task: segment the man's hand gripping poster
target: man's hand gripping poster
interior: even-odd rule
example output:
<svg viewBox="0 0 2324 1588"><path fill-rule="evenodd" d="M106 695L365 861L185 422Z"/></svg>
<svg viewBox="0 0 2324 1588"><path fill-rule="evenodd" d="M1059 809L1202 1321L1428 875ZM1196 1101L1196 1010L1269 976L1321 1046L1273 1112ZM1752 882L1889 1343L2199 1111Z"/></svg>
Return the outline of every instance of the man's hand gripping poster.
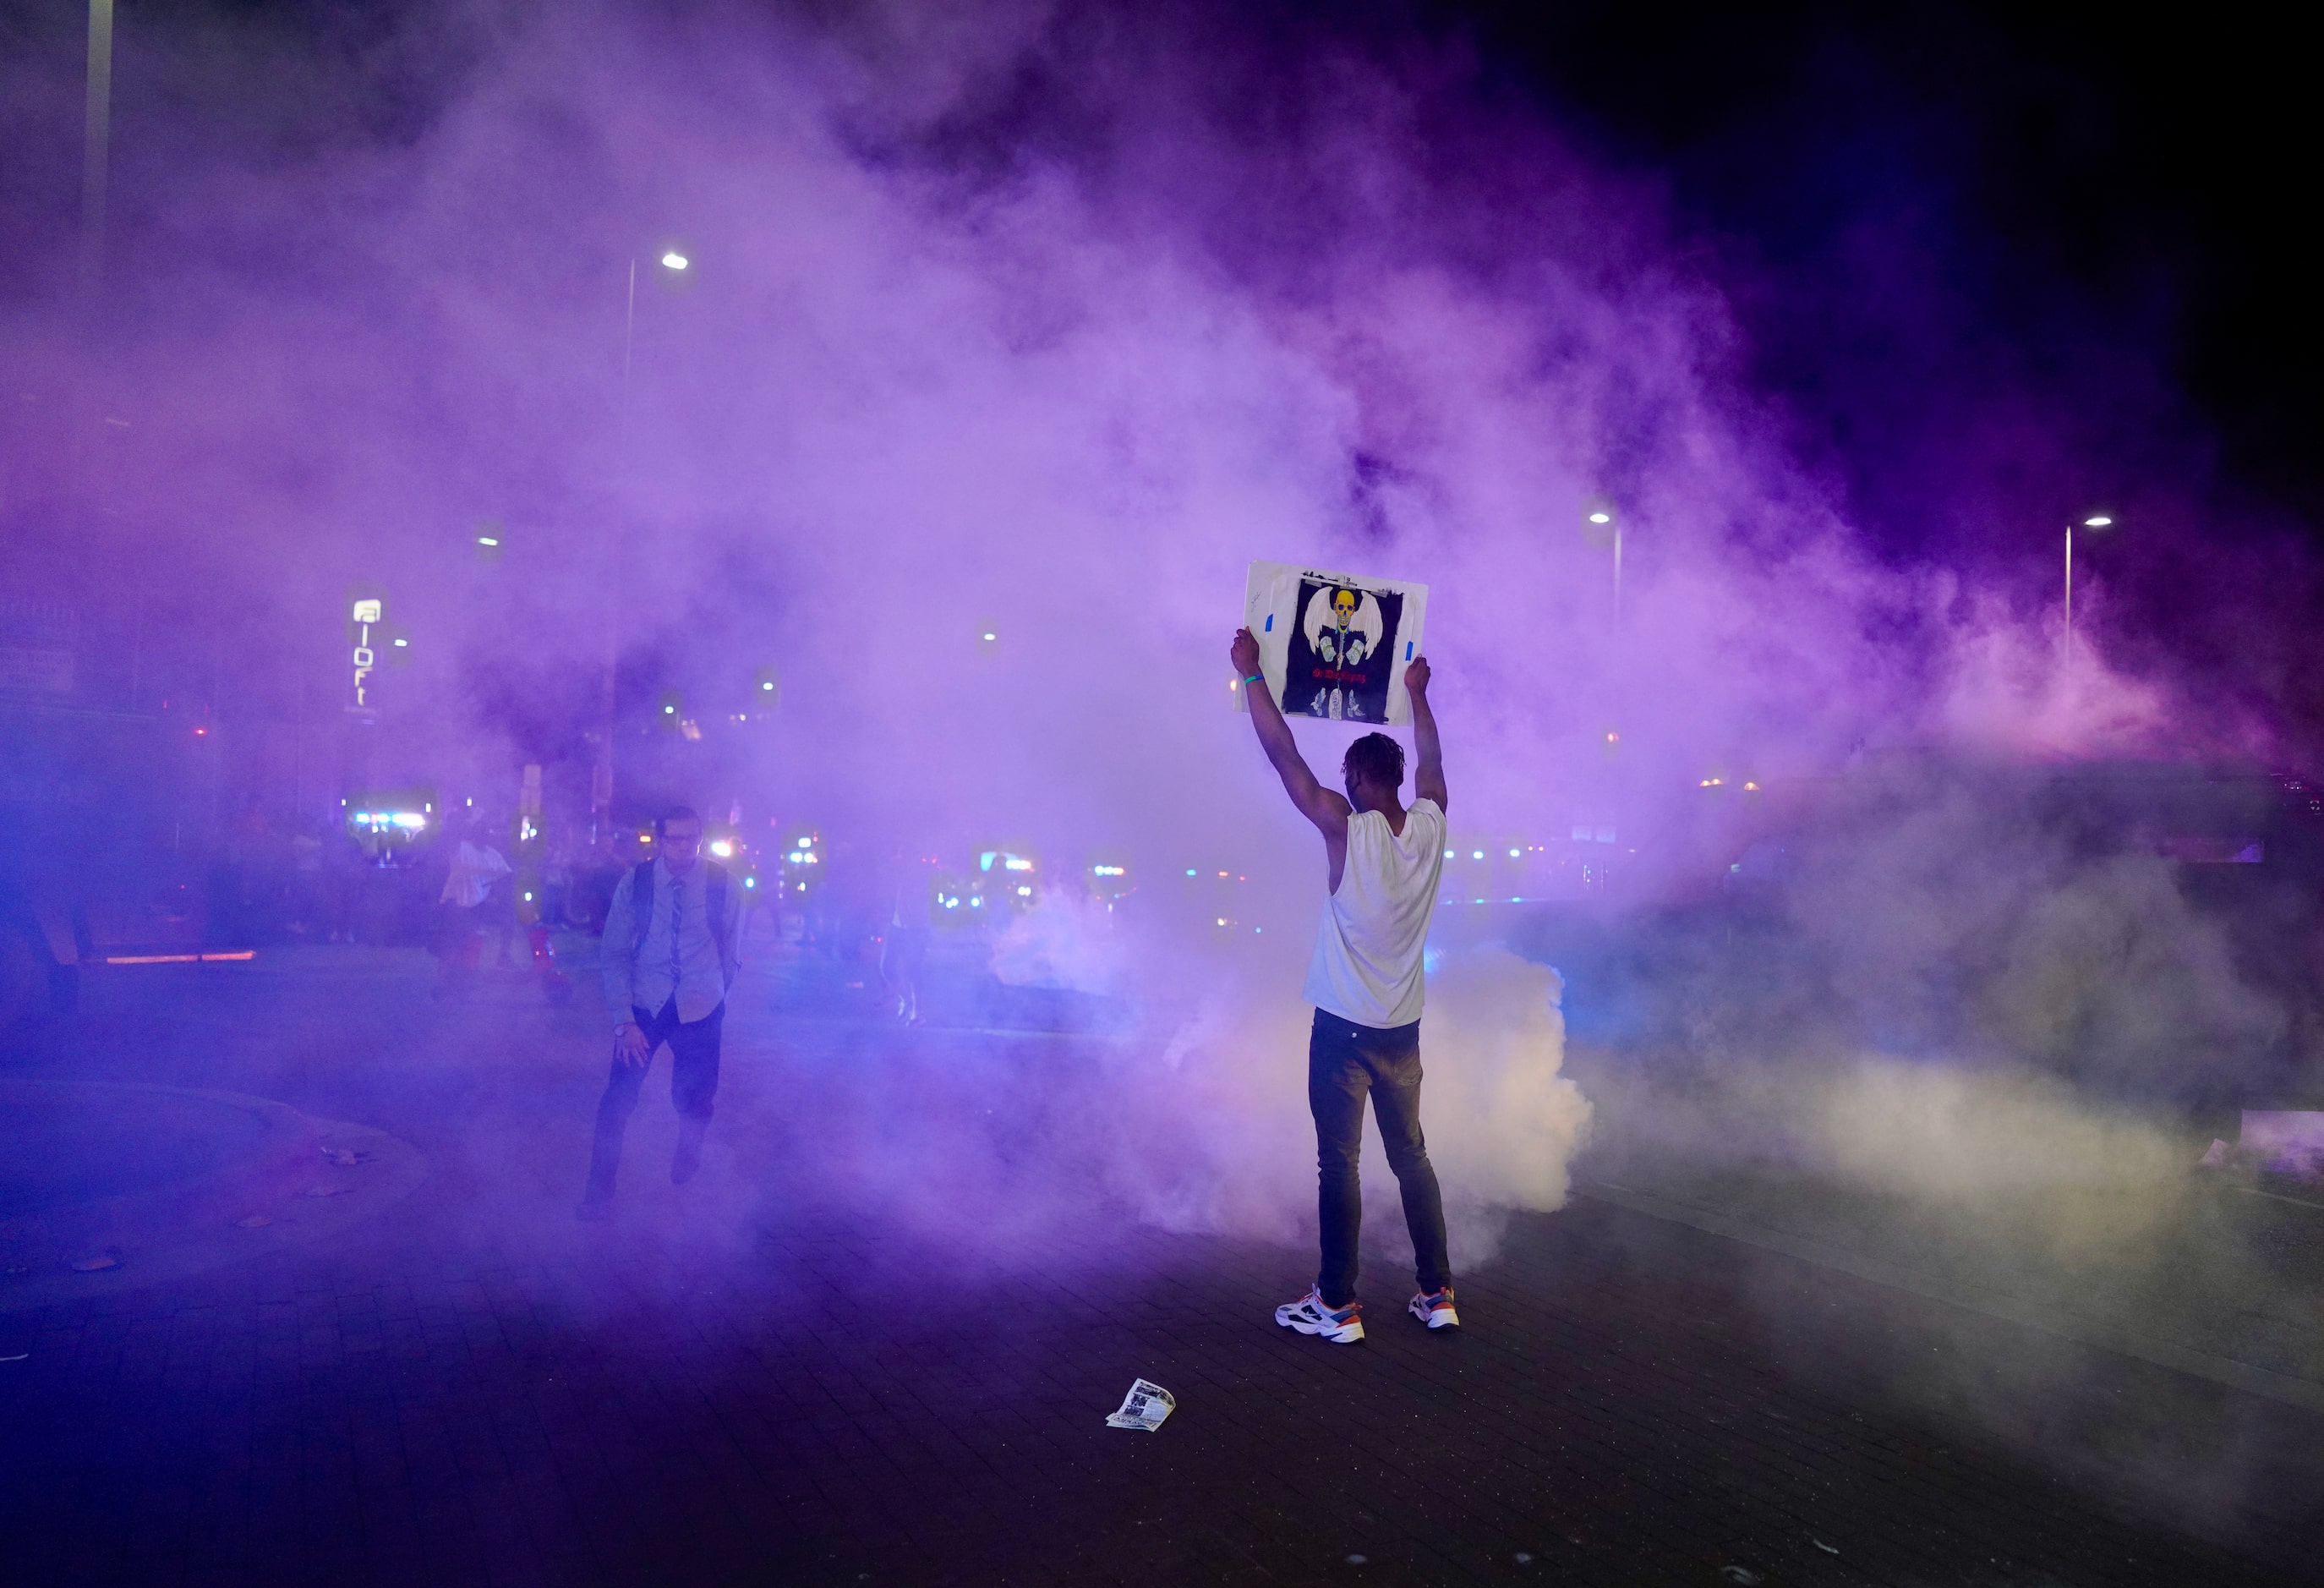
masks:
<svg viewBox="0 0 2324 1588"><path fill-rule="evenodd" d="M1376 724L1406 723L1412 713L1402 674L1406 664L1422 653L1427 586L1316 570L1288 563L1253 561L1247 582L1245 623L1259 642L1265 679L1286 716L1305 716ZM1234 691L1239 710L1249 711L1243 689Z"/></svg>

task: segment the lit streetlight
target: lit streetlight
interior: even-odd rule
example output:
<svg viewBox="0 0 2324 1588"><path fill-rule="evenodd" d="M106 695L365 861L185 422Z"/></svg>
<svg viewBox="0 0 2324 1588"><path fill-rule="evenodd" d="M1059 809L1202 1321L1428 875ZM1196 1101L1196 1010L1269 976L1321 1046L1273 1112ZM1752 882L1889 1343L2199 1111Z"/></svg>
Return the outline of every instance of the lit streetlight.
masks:
<svg viewBox="0 0 2324 1588"><path fill-rule="evenodd" d="M1623 564L1623 528L1611 499L1602 495L1593 495L1583 503L1584 535L1592 544L1601 546L1610 543L1613 559L1613 604L1616 621L1620 619Z"/></svg>
<svg viewBox="0 0 2324 1588"><path fill-rule="evenodd" d="M611 830L619 648L626 626L618 607L609 622L601 686L600 725L592 774L592 840ZM620 399L617 419L617 456L624 471L629 462L629 420L633 356L638 256L633 253L628 261ZM689 254L680 246L667 245L657 258L665 285L685 282L694 263Z"/></svg>
<svg viewBox="0 0 2324 1588"><path fill-rule="evenodd" d="M634 332L638 258L633 254L629 263L624 328L622 416L625 434ZM657 262L666 274L661 278L665 285L673 287L684 279L694 263L688 253L681 247L669 245L659 256Z"/></svg>
<svg viewBox="0 0 2324 1588"><path fill-rule="evenodd" d="M2065 531L2064 572L2064 622L2063 651L2064 666L2070 670L2072 660L2073 540L2076 525L2070 522ZM2079 526L2092 531L2102 531L2111 526L2115 520L2108 514L2096 512L2085 517Z"/></svg>

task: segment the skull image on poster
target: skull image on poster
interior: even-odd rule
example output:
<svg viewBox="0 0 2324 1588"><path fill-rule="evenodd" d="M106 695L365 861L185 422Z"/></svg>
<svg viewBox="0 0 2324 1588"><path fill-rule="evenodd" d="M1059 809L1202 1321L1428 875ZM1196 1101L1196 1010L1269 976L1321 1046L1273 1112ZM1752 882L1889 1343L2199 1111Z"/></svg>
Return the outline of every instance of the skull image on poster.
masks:
<svg viewBox="0 0 2324 1588"><path fill-rule="evenodd" d="M1242 622L1259 642L1266 689L1286 715L1392 725L1412 720L1402 669L1420 652L1430 588L1423 582L1358 575L1271 560L1253 560L1248 569ZM1242 711L1259 685L1252 679L1229 681L1230 699Z"/></svg>
<svg viewBox="0 0 2324 1588"><path fill-rule="evenodd" d="M1397 592L1379 593L1303 577L1298 595L1299 621L1291 638L1280 706L1285 714L1373 723L1388 722L1388 697L1394 658L1388 642L1397 632L1403 598Z"/></svg>

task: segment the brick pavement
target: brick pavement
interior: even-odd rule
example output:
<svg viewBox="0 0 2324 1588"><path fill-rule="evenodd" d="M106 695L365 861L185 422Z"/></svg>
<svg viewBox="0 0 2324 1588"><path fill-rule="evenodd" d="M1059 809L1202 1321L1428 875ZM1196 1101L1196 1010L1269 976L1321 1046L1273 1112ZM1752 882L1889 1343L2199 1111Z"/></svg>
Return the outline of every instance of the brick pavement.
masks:
<svg viewBox="0 0 2324 1588"><path fill-rule="evenodd" d="M440 1068L334 1082L244 1011L253 1052L211 1083L359 1099L439 1157L439 1176L397 1209L334 1241L108 1298L1 1316L0 1413L0 1530L14 1581L73 1583L1602 1582L1824 1583L2294 1582L2302 1544L2319 1535L2324 1419L1701 1234L1591 1202L1514 1225L1500 1257L1463 1279L1464 1333L1431 1338L1392 1309L1400 1289L1374 1279L1372 1339L1350 1350L1285 1334L1265 1316L1305 1270L1308 1253L1120 1227L1093 1209L971 1250L826 1196L808 1151L739 1219L685 1219L666 1194L602 1230L485 1214L516 1194L466 1131L489 1120L515 1142L521 1102L576 1154L592 1075L531 1094L515 1045L549 1017L513 1005L447 1018L478 1033L466 1049L439 1030ZM90 1039L110 1072L176 1064L143 1007L100 1012ZM1155 1436L1108 1430L1102 1419L1140 1373L1174 1390L1181 1410ZM561 1184L527 1207L562 1213Z"/></svg>

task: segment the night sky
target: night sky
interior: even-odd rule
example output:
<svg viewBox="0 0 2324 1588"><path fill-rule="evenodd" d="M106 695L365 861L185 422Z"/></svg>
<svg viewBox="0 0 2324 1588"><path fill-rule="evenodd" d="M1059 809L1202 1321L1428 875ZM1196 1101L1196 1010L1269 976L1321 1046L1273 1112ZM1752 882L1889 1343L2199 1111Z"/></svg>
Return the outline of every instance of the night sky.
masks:
<svg viewBox="0 0 2324 1588"><path fill-rule="evenodd" d="M1725 295L1742 331L1748 379L1795 454L1833 483L1867 541L1897 560L1951 561L2034 606L2051 596L2057 527L2099 506L2122 519L2092 566L2111 588L2123 662L2163 661L2234 688L2244 677L2289 720L2324 723L2301 660L2324 474L2315 455L2319 328L2310 300L2313 143L2304 53L2258 12L2153 16L2080 7L1972 5L1435 4L1178 5L1189 27L1233 33L1242 51L1349 50L1397 60L1420 39L1469 51L1476 100L1548 122L1601 166L1664 199L1671 247ZM490 46L501 7L149 0L124 9L119 105L164 106L189 133L171 160L202 147L263 170L270 150L408 139L458 92L467 63ZM79 7L12 7L0 42L21 60L47 60L54 92L7 106L10 169L0 174L0 219L13 241L0 294L21 301L56 293L68 274L78 180ZM135 272L138 187L161 169L127 146L116 156L117 271ZM1110 7L1064 5L1056 28L1097 27ZM846 5L809 8L844 28ZM698 26L707 7L671 6Z"/></svg>
<svg viewBox="0 0 2324 1588"><path fill-rule="evenodd" d="M2078 401L2078 372L2135 348L2162 379L2144 423L2217 438L2216 488L2239 511L2271 503L2313 519L2324 490L2315 450L2320 324L2311 309L2317 131L2304 104L2313 78L2280 18L2248 10L2164 21L2085 5L1628 5L1599 0L1535 5L1469 3L1234 7L1296 50L1337 40L1391 55L1411 32L1471 43L1482 92L1527 101L1601 158L1667 187L1682 233L1710 254L1747 316L1765 381L1799 411L1803 440L1858 474L1871 530L1914 545L1932 533L1864 456L1913 428L1914 393L1965 381L2031 379ZM452 88L492 6L456 7L474 30L413 23L437 9L346 0L145 0L123 10L121 29L214 38L213 70L171 85L221 140L258 143L409 134ZM1851 299L1849 245L1870 228L1899 234L1924 253L1920 282L1956 303L1949 324L1914 323L1925 303L1853 304L1844 328L1828 319L1835 299ZM72 112L44 136L19 137L6 198L19 216L76 196L78 105L62 100L11 116L22 134ZM80 7L14 7L0 38L78 78ZM124 55L124 92L134 92L136 61Z"/></svg>
<svg viewBox="0 0 2324 1588"><path fill-rule="evenodd" d="M2264 499L2312 518L2322 481L2316 460L2318 320L2312 310L2316 122L2301 106L2313 82L2289 40L2248 12L2171 20L2080 6L1584 5L1442 6L1436 25L1470 31L1489 78L1532 96L1613 158L1666 179L1683 221L1725 263L1766 275L1764 293L1743 298L1768 384L1799 406L1805 439L1828 443L1866 494L1873 528L1914 542L1927 535L1908 502L1883 496L1876 459L1851 456L1910 428L1914 392L1967 379L2031 379L2077 400L2079 367L2140 349L2185 409L2159 394L2145 423L2214 432L2222 504L2248 511ZM1858 302L1839 336L1823 314L1846 288L1849 240L1868 228L1895 229L1926 251L1924 281L1959 305L1950 323L1931 326Z"/></svg>
<svg viewBox="0 0 2324 1588"><path fill-rule="evenodd" d="M2247 9L2171 14L2061 5L1628 5L1443 6L1438 25L1469 31L1489 77L1539 101L1612 158L1666 182L1682 223L1713 257L1748 332L1757 376L1795 420L1794 446L1846 482L1861 531L1898 552L1974 562L2052 555L2050 525L2096 505L2126 515L2109 557L2126 653L2209 672L2228 693L2246 684L2312 734L2320 706L2303 640L2318 594L2310 564L2324 496L2317 368L2324 342L2314 304L2317 141L2310 74L2282 14ZM2031 404L2065 454L1981 456L1959 445L1963 414ZM1994 498L2026 504L1978 522L1932 512L1949 465L1991 471ZM2169 530L2139 537L2140 507Z"/></svg>

